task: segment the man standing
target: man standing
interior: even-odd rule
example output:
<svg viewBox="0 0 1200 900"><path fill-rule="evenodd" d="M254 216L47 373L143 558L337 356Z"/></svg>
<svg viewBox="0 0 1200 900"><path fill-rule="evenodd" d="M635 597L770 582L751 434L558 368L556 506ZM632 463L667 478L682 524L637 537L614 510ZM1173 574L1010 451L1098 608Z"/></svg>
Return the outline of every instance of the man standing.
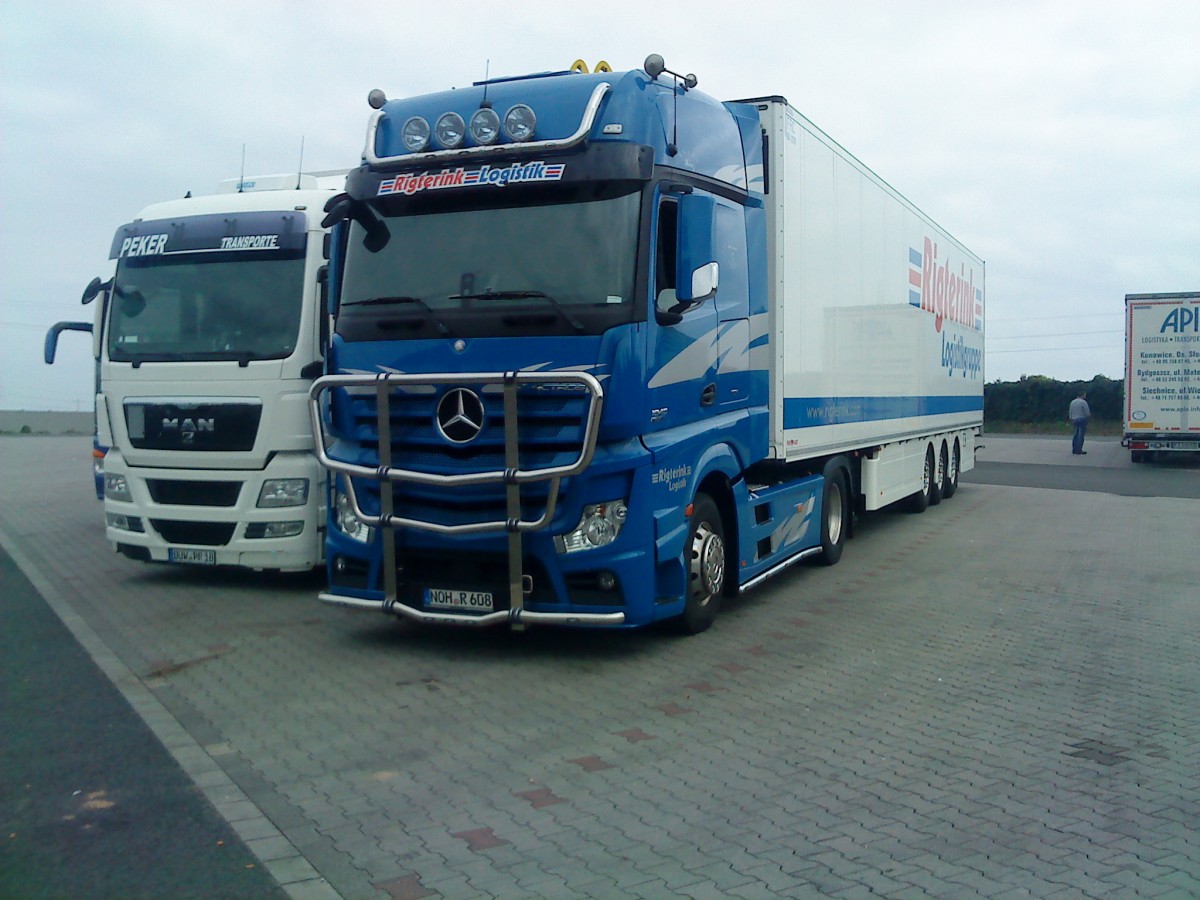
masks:
<svg viewBox="0 0 1200 900"><path fill-rule="evenodd" d="M1083 455L1087 453L1083 448L1085 434L1090 414L1090 409L1086 401L1086 392L1081 390L1077 397L1070 403L1068 416L1075 428L1072 443L1072 452L1076 455Z"/></svg>

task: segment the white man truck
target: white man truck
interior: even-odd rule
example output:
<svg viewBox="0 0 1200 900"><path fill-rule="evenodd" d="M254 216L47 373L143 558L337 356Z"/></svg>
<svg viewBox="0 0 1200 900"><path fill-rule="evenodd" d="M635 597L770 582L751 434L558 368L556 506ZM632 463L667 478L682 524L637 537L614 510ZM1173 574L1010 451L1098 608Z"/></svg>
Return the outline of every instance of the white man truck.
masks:
<svg viewBox="0 0 1200 900"><path fill-rule="evenodd" d="M972 467L983 407L984 263L780 97L719 103L652 55L639 70L553 73L498 79L439 94L391 100L374 91L364 163L347 177L346 193L330 203L332 336L325 375L314 384L312 409L322 461L336 473L327 550L330 584L323 601L422 621L471 625L543 623L625 628L674 619L688 633L710 626L723 596L743 591L809 556L837 563L856 510L874 510L904 499L919 511L955 493L960 473Z"/></svg>
<svg viewBox="0 0 1200 900"><path fill-rule="evenodd" d="M307 401L309 386L322 369L324 272L322 207L344 182L344 173L312 173L237 179L222 183L215 194L153 204L116 231L109 256L116 261L112 281L91 287L103 306L95 339L101 365L97 401L98 442L108 447L104 470L106 535L117 551L136 560L198 565L227 565L281 571L308 570L322 563L327 478L315 458Z"/></svg>
<svg viewBox="0 0 1200 900"><path fill-rule="evenodd" d="M1123 446L1130 449L1132 462L1138 463L1185 454L1200 453L1200 292L1126 294L1126 365Z"/></svg>

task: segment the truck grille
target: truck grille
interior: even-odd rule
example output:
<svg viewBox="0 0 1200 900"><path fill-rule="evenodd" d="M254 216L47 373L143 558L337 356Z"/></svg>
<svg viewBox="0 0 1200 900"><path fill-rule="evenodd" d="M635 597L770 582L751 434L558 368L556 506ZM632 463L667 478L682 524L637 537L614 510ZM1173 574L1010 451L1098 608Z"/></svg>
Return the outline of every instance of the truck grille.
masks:
<svg viewBox="0 0 1200 900"><path fill-rule="evenodd" d="M502 396L482 393L487 410L481 431L475 439L464 445L453 445L440 435L436 421L437 403L442 394L393 391L389 399L392 466L437 473L478 472L504 468L505 422ZM589 403L588 395L544 393L528 390L519 395L517 421L522 468L540 468L568 463L576 457L583 442ZM348 396L355 436L365 448L379 450L376 401L373 395Z"/></svg>
<svg viewBox="0 0 1200 900"><path fill-rule="evenodd" d="M236 523L198 522L175 520L151 519L151 524L157 533L168 543L207 546L225 546L232 538Z"/></svg>
<svg viewBox="0 0 1200 900"><path fill-rule="evenodd" d="M150 402L126 401L124 407L127 432L133 448L148 450L230 452L246 452L254 448L262 412L261 402L244 403L172 401Z"/></svg>
<svg viewBox="0 0 1200 900"><path fill-rule="evenodd" d="M171 505L219 507L232 507L236 505L241 487L241 482L233 481L190 481L159 479L147 479L147 485L152 498L156 504Z"/></svg>

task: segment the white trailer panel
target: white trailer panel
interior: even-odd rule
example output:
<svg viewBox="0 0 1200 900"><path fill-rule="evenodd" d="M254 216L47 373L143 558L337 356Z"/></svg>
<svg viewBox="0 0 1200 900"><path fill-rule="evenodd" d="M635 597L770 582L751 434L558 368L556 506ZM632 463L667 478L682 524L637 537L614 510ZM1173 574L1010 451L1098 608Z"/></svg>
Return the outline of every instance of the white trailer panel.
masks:
<svg viewBox="0 0 1200 900"><path fill-rule="evenodd" d="M798 460L937 432L982 426L985 264L780 97L755 101L768 139L767 204L770 333L776 338L770 364L772 449L775 458Z"/></svg>
<svg viewBox="0 0 1200 900"><path fill-rule="evenodd" d="M1153 449L1200 449L1200 393L1200 293L1126 295L1126 354L1125 433L1128 440L1158 440ZM1182 437L1190 442L1180 446L1171 446L1172 437Z"/></svg>

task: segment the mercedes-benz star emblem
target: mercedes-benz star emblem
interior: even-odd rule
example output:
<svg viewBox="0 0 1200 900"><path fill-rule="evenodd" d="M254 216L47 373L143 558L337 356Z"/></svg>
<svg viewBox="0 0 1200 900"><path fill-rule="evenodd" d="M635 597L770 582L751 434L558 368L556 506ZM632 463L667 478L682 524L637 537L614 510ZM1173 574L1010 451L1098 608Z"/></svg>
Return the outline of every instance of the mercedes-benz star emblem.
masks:
<svg viewBox="0 0 1200 900"><path fill-rule="evenodd" d="M437 406L436 417L438 430L445 439L455 444L465 444L477 437L483 426L485 415L484 407L479 397L472 391L466 388L455 388L444 394Z"/></svg>

